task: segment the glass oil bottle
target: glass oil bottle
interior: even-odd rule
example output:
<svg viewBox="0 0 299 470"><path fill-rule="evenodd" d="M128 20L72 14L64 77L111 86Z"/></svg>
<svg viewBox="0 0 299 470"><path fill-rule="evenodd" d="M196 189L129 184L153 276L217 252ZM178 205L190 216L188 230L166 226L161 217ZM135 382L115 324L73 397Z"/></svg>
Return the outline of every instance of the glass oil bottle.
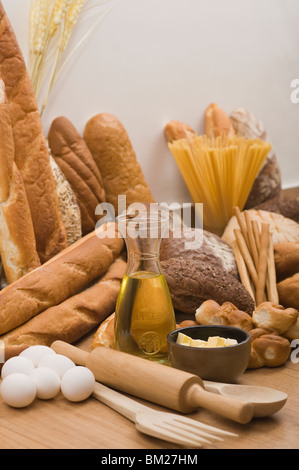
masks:
<svg viewBox="0 0 299 470"><path fill-rule="evenodd" d="M134 216L126 214L119 216L117 220L119 229L125 241L127 249L127 268L123 279L118 297L115 313L114 344L116 349L161 363L167 363L168 359L167 348L167 334L176 328L175 316L171 298L166 280L161 270L159 260L159 252L163 229L168 222L168 217L159 212L151 213L146 211Z"/></svg>

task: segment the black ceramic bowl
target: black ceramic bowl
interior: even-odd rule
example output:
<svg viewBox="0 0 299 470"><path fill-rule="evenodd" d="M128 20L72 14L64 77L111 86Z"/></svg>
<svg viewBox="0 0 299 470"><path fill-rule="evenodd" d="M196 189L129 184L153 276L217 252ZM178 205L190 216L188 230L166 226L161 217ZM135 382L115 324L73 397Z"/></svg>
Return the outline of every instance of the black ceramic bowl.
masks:
<svg viewBox="0 0 299 470"><path fill-rule="evenodd" d="M209 325L198 325L177 329L169 333L167 338L169 358L171 365L176 368L180 369L199 376L202 379L221 382L234 382L243 374L247 367L250 358L251 344L251 337L249 333L241 329L227 326ZM208 348L187 346L176 343L177 338L179 331L193 339L201 339L206 341L211 336L218 336L237 340L237 344L229 346Z"/></svg>

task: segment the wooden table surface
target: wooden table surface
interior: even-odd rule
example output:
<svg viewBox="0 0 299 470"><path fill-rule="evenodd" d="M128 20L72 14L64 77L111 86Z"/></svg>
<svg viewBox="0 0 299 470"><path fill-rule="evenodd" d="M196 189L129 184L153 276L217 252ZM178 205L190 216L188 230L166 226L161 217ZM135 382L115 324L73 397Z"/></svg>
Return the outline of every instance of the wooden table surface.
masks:
<svg viewBox="0 0 299 470"><path fill-rule="evenodd" d="M6 449L183 449L182 447L154 438L149 437L136 430L135 425L92 397L81 403L72 403L66 400L60 393L56 398L46 401L37 399L29 407L21 409L15 409L8 406L0 399L0 449ZM205 446L206 449L297 449L299 445L299 420L298 416L299 404L299 363L289 361L284 365L276 369L264 368L245 372L239 382L246 384L269 386L288 393L288 400L282 409L270 417L264 418L254 418L249 424L243 425L221 417L203 409L199 409L188 416L196 420L219 427L223 429L237 433L238 437L231 437L213 446ZM91 343L92 333L77 344L89 352ZM170 411L164 408L136 399L157 410Z"/></svg>
<svg viewBox="0 0 299 470"><path fill-rule="evenodd" d="M182 447L157 439L146 436L135 429L135 425L98 401L92 398L80 403L72 403L64 399L60 393L56 398L49 401L35 400L32 405L24 409L14 409L9 407L0 398L0 449L182 449ZM238 434L238 438L228 438L214 446L206 446L207 449L299 449L299 363L289 361L279 368L263 368L255 370L246 371L240 379L239 383L272 387L287 393L289 398L284 406L280 411L268 418L255 418L248 424L242 425L223 418L203 409L199 410L187 416L200 421ZM90 351L93 332L77 344L85 350ZM284 191L284 197L299 197L299 187ZM166 411L166 409L137 399L139 401L155 409ZM297 355L299 360L299 351Z"/></svg>

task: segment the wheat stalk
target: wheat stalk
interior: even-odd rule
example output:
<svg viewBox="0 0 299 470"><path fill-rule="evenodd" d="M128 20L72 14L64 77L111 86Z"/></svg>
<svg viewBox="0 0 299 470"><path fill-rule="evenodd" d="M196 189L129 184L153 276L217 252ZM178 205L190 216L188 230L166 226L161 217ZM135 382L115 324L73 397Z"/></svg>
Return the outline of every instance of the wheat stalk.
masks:
<svg viewBox="0 0 299 470"><path fill-rule="evenodd" d="M43 85L45 81L45 77L47 70L46 66L49 62L49 56L52 50L53 56L52 64L47 84L45 96L42 102L41 111L42 115L52 88L66 63L77 49L93 30L98 21L94 25L84 36L75 47L71 53L62 64L62 61L73 31L83 10L83 7L88 0L32 0L30 15L30 31L29 35L30 53L29 58L30 66L29 70L30 76L37 100L38 99ZM106 4L107 0L101 0L98 5ZM100 18L102 20L103 14Z"/></svg>

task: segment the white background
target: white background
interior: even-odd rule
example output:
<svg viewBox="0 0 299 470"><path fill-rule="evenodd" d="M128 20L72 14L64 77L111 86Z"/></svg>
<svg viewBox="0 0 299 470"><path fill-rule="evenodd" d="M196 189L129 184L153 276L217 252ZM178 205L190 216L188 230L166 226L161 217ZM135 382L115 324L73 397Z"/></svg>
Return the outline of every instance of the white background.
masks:
<svg viewBox="0 0 299 470"><path fill-rule="evenodd" d="M282 174L283 187L299 186L299 105L291 102L291 81L299 77L299 25L299 0L112 0L108 5L110 9L101 23L68 63L52 91L42 122L46 136L53 118L63 115L70 119L81 134L88 119L101 112L115 113L127 130L148 183L157 201L188 202L190 197L166 143L163 132L165 124L173 118L187 123L199 133L203 131L203 120L205 108L214 101L228 113L238 106L246 107L263 121L275 148ZM28 62L28 33L30 0L1 0L10 20L27 64ZM69 51L94 23L100 10L91 10L84 15L74 31Z"/></svg>

